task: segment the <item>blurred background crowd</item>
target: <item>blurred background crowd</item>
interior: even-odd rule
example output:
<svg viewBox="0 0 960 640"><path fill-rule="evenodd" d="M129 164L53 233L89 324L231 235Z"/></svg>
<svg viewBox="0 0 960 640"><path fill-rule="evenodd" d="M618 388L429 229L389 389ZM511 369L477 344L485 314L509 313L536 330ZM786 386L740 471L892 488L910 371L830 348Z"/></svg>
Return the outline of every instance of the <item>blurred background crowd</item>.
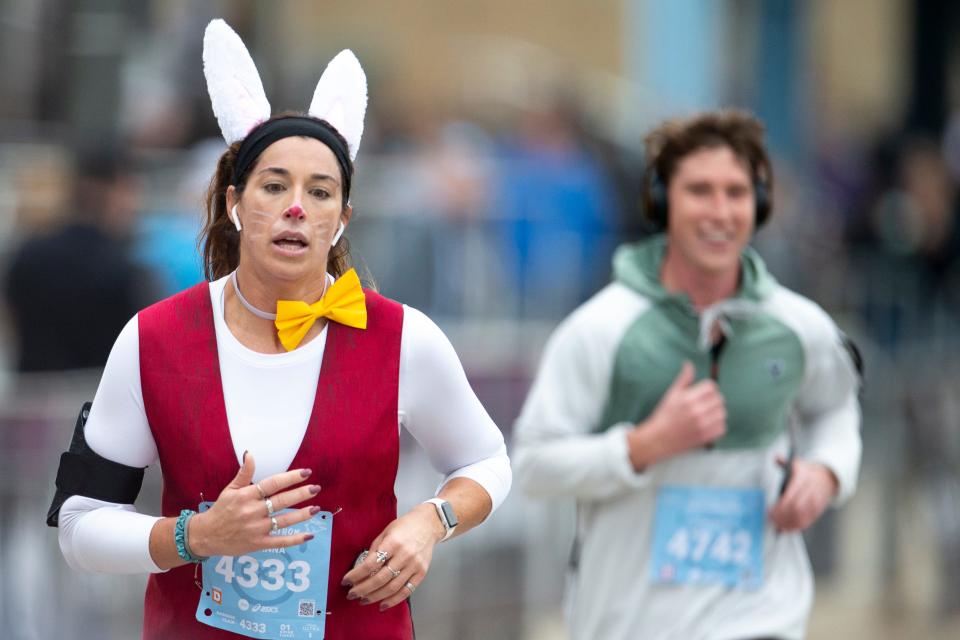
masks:
<svg viewBox="0 0 960 640"><path fill-rule="evenodd" d="M829 516L807 535L819 581L810 638L960 638L960 363L960 6L948 0L477 0L464 4L427 1L0 0L0 636L7 638L137 638L145 578L80 575L67 568L44 521L58 461L82 401L91 399L114 337L137 309L201 280L196 242L205 188L224 145L209 106L201 65L202 30L212 17L224 17L250 46L274 109L304 109L325 63L343 47L354 49L370 78L370 108L353 191L354 217L348 235L359 269L384 294L426 311L452 339L477 393L508 438L549 332L561 318L608 281L613 247L646 234L638 208L643 131L667 117L730 104L748 108L764 119L775 158L777 207L755 243L778 280L822 304L860 346L868 365L863 399L865 456L860 492L845 510ZM561 588L573 519L569 505L535 504L517 493L478 532L442 547L412 606L421 638L563 639ZM407 440L397 488L402 507L425 497L439 478ZM139 507L158 513L159 475L151 469Z"/></svg>

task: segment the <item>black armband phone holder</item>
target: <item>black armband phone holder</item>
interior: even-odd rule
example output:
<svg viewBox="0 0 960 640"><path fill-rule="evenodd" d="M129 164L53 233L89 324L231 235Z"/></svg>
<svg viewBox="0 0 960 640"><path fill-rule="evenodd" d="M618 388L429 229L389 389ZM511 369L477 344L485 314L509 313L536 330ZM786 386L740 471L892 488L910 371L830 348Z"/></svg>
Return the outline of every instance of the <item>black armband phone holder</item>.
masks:
<svg viewBox="0 0 960 640"><path fill-rule="evenodd" d="M127 466L104 458L90 449L85 440L84 427L92 404L88 402L83 405L77 420L69 450L61 455L56 481L56 492L47 515L47 526L57 527L60 509L65 501L74 494L100 500L123 504L132 504L136 500L142 485L145 469Z"/></svg>

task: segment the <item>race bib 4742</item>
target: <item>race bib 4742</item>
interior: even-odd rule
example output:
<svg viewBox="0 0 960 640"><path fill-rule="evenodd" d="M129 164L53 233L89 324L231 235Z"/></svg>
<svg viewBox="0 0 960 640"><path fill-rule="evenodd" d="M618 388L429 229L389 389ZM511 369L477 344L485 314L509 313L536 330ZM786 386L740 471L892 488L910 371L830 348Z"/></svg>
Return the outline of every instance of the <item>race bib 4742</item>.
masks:
<svg viewBox="0 0 960 640"><path fill-rule="evenodd" d="M763 576L764 495L760 489L745 489L667 485L659 489L655 516L650 580L659 584L720 584L725 586L755 589L761 587Z"/></svg>

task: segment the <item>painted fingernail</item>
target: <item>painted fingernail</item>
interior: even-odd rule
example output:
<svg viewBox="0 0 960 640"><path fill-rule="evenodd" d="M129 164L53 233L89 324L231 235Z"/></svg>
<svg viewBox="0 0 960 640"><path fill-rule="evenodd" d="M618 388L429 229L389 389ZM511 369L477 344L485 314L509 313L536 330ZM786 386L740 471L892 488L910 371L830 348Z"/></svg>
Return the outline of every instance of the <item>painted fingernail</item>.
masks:
<svg viewBox="0 0 960 640"><path fill-rule="evenodd" d="M315 515L321 511L321 508L318 506L313 506L309 508L309 512L311 516Z"/></svg>
<svg viewBox="0 0 960 640"><path fill-rule="evenodd" d="M341 583L341 586L348 588L348 589L353 587L353 583L347 580L343 580Z"/></svg>
<svg viewBox="0 0 960 640"><path fill-rule="evenodd" d="M305 542L314 539L314 534L306 534L304 538L304 540Z"/></svg>
<svg viewBox="0 0 960 640"><path fill-rule="evenodd" d="M379 608L379 611L382 612L388 609L389 607L385 604L381 604Z"/></svg>
<svg viewBox="0 0 960 640"><path fill-rule="evenodd" d="M372 602L367 598L363 598L360 600L360 604L365 606L370 604Z"/></svg>
<svg viewBox="0 0 960 640"><path fill-rule="evenodd" d="M306 478L310 476L313 470L309 469L303 469L299 472L302 478Z"/></svg>
<svg viewBox="0 0 960 640"><path fill-rule="evenodd" d="M311 485L309 488L309 493L314 495L318 494L321 490L321 486L319 485Z"/></svg>
<svg viewBox="0 0 960 640"><path fill-rule="evenodd" d="M359 596L353 592L352 591L348 593L347 598L349 600L354 600L358 598Z"/></svg>

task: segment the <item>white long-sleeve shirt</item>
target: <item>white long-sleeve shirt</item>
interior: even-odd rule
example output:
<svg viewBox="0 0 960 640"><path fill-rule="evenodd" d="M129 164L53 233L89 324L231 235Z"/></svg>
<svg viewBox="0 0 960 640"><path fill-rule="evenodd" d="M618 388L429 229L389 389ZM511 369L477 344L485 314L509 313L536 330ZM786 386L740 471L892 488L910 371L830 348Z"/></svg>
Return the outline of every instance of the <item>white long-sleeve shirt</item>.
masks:
<svg viewBox="0 0 960 640"><path fill-rule="evenodd" d="M406 428L426 451L434 468L445 476L443 484L456 477L472 478L488 492L495 510L509 493L512 477L503 437L473 392L454 349L440 329L422 312L404 305L400 358L398 401L398 426ZM288 353L262 354L243 347L224 322L223 292L228 278L209 283L225 404L233 447L239 464L245 449L255 457L255 481L287 470L305 434L314 401L327 333L326 328L308 343ZM158 461L157 449L146 416L140 380L138 320L134 316L123 329L110 354L85 427L84 435L91 450L107 459L133 467L146 467ZM59 543L66 560L75 569L116 573L160 572L149 553L149 534L158 518L137 512L133 505L111 503L75 495L64 502L59 515Z"/></svg>
<svg viewBox="0 0 960 640"><path fill-rule="evenodd" d="M694 450L654 464L642 472L635 471L629 459L626 433L633 423L601 424L619 351L623 348L624 336L644 315L658 312L651 299L616 281L591 298L560 325L546 346L541 366L516 425L514 460L519 486L534 497L575 498L578 508L579 566L571 582L570 633L575 640L643 638L647 640L725 640L755 637L802 638L813 596L812 574L800 532L778 534L768 522L763 533L765 574L762 587L756 590L731 589L721 585L653 585L650 580L653 517L659 488L666 485L717 486L762 489L768 509L776 501L783 474L775 459L787 455L789 444L786 433L761 448ZM817 305L778 285L757 310L791 329L802 349L803 379L793 404L798 423L798 457L826 465L839 479L838 503L848 499L855 490L861 455L860 416L852 367L840 343L836 326ZM648 362L636 361L633 368L640 390L656 368Z"/></svg>

